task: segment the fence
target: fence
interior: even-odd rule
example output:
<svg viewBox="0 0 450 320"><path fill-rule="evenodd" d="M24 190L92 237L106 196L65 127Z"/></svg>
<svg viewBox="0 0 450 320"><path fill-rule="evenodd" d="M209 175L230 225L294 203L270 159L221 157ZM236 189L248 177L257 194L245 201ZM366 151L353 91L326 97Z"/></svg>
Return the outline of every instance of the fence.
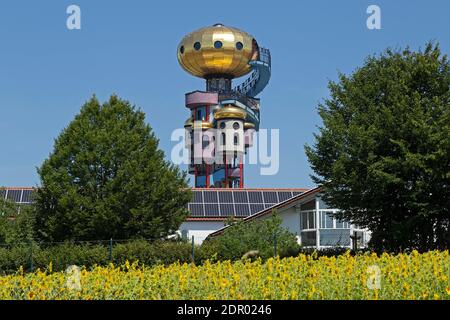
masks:
<svg viewBox="0 0 450 320"><path fill-rule="evenodd" d="M214 253L207 249L203 250L202 246L195 244L193 235L189 242L176 239L115 239L88 241L54 242L40 242L34 241L6 244L0 244L0 273L13 273L22 268L26 272L32 272L39 268L40 270L47 269L52 265L52 270L57 271L65 270L68 266L73 265L91 267L97 265L107 265L111 263L115 265L121 265L128 261L138 261L144 265L167 264L174 263L178 261L182 263L200 263L213 257ZM278 246L276 234L267 244L273 247L273 256L278 255ZM235 257L241 258L242 254Z"/></svg>
<svg viewBox="0 0 450 320"><path fill-rule="evenodd" d="M42 270L48 268L51 263L53 270L63 270L70 265L82 265L86 266L105 265L112 263L116 265L121 265L127 260L131 261L140 260L143 264L150 265L160 263L166 264L178 261L185 262L194 262L195 252L199 248L190 243L177 240L143 239L110 239L106 240L60 242L40 242L34 241L5 244L0 244L0 273L7 273L16 272L21 266L25 272L34 271L38 268Z"/></svg>

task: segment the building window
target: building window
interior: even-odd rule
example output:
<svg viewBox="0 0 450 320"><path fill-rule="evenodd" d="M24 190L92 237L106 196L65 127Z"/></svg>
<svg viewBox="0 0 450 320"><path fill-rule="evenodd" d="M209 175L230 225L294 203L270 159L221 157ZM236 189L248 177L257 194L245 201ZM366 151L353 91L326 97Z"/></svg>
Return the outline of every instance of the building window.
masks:
<svg viewBox="0 0 450 320"><path fill-rule="evenodd" d="M305 211L301 212L301 227L303 230L308 229L314 229L316 228L315 213L317 212L313 211Z"/></svg>
<svg viewBox="0 0 450 320"><path fill-rule="evenodd" d="M243 49L243 45L242 42L237 42L236 45L236 49L238 50L242 50Z"/></svg>
<svg viewBox="0 0 450 320"><path fill-rule="evenodd" d="M239 138L238 134L235 134L234 137L234 144L235 146L239 145Z"/></svg>
<svg viewBox="0 0 450 320"><path fill-rule="evenodd" d="M347 222L345 222L341 220L336 220L336 228L339 229L349 229L350 227L349 223Z"/></svg>
<svg viewBox="0 0 450 320"><path fill-rule="evenodd" d="M185 49L184 46L181 46L180 49L180 53L183 54L184 54Z"/></svg>
<svg viewBox="0 0 450 320"><path fill-rule="evenodd" d="M307 214L304 212L302 212L301 215L301 228L304 229L308 229Z"/></svg>
<svg viewBox="0 0 450 320"><path fill-rule="evenodd" d="M301 232L301 245L304 246L316 246L316 231L308 231L304 232Z"/></svg>
<svg viewBox="0 0 450 320"><path fill-rule="evenodd" d="M195 42L194 45L194 49L198 51L198 49L199 51L201 47L201 43L199 42Z"/></svg>
<svg viewBox="0 0 450 320"><path fill-rule="evenodd" d="M315 210L316 208L316 204L315 200L311 200L313 201L310 201L306 203L301 205L301 210L304 211Z"/></svg>
<svg viewBox="0 0 450 320"><path fill-rule="evenodd" d="M197 110L197 120L202 120L202 111L201 110Z"/></svg>
<svg viewBox="0 0 450 320"><path fill-rule="evenodd" d="M239 123L238 122L234 122L233 124L233 128L234 130L238 130L240 127Z"/></svg>
<svg viewBox="0 0 450 320"><path fill-rule="evenodd" d="M310 229L314 229L315 227L315 212L308 212L308 228Z"/></svg>
<svg viewBox="0 0 450 320"><path fill-rule="evenodd" d="M225 122L221 122L220 125L220 129L225 129Z"/></svg>
<svg viewBox="0 0 450 320"><path fill-rule="evenodd" d="M334 228L333 223L333 219L328 213L324 211L320 211L320 228L325 229L332 229Z"/></svg>
<svg viewBox="0 0 450 320"><path fill-rule="evenodd" d="M345 246L349 246L350 244L350 235L349 230L341 229L324 229L320 231L320 245L323 246L338 246L340 247Z"/></svg>
<svg viewBox="0 0 450 320"><path fill-rule="evenodd" d="M226 134L224 133L221 134L222 138L222 145L226 145Z"/></svg>
<svg viewBox="0 0 450 320"><path fill-rule="evenodd" d="M204 134L206 135L203 135L202 140L203 143L202 144L203 149L205 149L209 146L210 140L208 136L209 135Z"/></svg>
<svg viewBox="0 0 450 320"><path fill-rule="evenodd" d="M221 41L216 41L214 42L214 46L217 50L218 49L222 48L223 45Z"/></svg>

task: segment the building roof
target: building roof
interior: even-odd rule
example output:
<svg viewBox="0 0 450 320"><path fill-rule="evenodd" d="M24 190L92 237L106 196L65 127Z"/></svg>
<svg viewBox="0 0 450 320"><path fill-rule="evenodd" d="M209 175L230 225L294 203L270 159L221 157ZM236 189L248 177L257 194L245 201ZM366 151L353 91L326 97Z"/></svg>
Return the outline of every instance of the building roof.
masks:
<svg viewBox="0 0 450 320"><path fill-rule="evenodd" d="M187 221L220 221L225 220L230 217L240 218L244 218L280 203L298 195L305 193L309 189L301 188L238 188L234 189L220 188L193 188L193 200L188 204L188 208L191 213Z"/></svg>
<svg viewBox="0 0 450 320"><path fill-rule="evenodd" d="M248 216L242 219L245 223L267 215L272 214L273 210L283 209L288 207L310 197L314 196L319 193L323 189L320 187L316 187L305 192L297 195L280 203L274 205L270 207ZM224 232L229 226L224 226L224 227L208 235L208 238L212 237L217 236Z"/></svg>
<svg viewBox="0 0 450 320"><path fill-rule="evenodd" d="M13 201L20 204L30 204L32 201L32 196L33 190L36 188L28 187L0 187L0 198L1 198Z"/></svg>
<svg viewBox="0 0 450 320"><path fill-rule="evenodd" d="M255 214L274 207L289 200L297 197L310 191L309 189L303 188L245 188L237 189L215 188L193 188L193 200L188 204L188 208L191 213L186 221L224 221L230 217L241 218L249 218ZM32 192L37 188L29 187L0 187L0 198L7 199L22 204L27 204L32 203Z"/></svg>

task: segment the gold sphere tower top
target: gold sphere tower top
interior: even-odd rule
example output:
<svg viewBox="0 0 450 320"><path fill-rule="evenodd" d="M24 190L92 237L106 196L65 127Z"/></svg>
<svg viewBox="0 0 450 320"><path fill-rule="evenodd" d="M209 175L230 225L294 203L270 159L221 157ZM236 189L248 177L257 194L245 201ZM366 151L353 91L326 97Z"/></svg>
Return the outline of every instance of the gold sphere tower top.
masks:
<svg viewBox="0 0 450 320"><path fill-rule="evenodd" d="M221 24L212 25L214 26L202 28L189 34L183 38L178 47L178 60L183 69L189 73L195 76L206 79L213 78L226 78L231 79L240 77L249 73L253 69L248 62L258 60L258 45L254 37L245 32L235 28L225 26Z"/></svg>

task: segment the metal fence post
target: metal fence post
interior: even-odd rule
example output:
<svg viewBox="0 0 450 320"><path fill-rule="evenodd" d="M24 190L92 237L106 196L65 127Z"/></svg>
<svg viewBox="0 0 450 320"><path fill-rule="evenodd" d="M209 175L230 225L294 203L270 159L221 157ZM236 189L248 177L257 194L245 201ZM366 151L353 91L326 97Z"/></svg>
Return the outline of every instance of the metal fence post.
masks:
<svg viewBox="0 0 450 320"><path fill-rule="evenodd" d="M275 232L274 234L274 257L278 256L277 255L277 236Z"/></svg>
<svg viewBox="0 0 450 320"><path fill-rule="evenodd" d="M30 266L30 270L32 273L34 269L33 256L33 243L31 239L30 241L30 253L29 260Z"/></svg>
<svg viewBox="0 0 450 320"><path fill-rule="evenodd" d="M113 239L111 238L109 242L109 257L110 263L112 263L113 255L112 251L113 243Z"/></svg>
<svg viewBox="0 0 450 320"><path fill-rule="evenodd" d="M195 250L194 239L194 235L192 235L192 259L195 265Z"/></svg>

